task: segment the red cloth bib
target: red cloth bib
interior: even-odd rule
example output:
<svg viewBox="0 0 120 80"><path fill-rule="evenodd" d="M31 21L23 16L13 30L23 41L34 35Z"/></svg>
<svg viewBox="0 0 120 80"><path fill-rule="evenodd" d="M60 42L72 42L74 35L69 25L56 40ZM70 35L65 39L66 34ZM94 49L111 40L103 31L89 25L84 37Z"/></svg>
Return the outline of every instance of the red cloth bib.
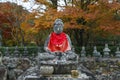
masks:
<svg viewBox="0 0 120 80"><path fill-rule="evenodd" d="M59 34L57 34L53 32L52 32L50 36L50 39L48 44L48 48L51 52L55 52L59 51L60 52L64 52L68 50L71 50L71 48L67 38L66 34L63 32Z"/></svg>

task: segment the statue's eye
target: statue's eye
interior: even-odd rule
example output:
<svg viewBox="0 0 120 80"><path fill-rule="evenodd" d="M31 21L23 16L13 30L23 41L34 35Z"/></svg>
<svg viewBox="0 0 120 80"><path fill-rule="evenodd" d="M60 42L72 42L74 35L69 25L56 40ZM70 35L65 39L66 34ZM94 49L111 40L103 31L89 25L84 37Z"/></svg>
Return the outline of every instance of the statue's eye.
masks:
<svg viewBox="0 0 120 80"><path fill-rule="evenodd" d="M57 24L60 25L62 24Z"/></svg>
<svg viewBox="0 0 120 80"><path fill-rule="evenodd" d="M59 25L60 26L62 24L56 24L54 25Z"/></svg>

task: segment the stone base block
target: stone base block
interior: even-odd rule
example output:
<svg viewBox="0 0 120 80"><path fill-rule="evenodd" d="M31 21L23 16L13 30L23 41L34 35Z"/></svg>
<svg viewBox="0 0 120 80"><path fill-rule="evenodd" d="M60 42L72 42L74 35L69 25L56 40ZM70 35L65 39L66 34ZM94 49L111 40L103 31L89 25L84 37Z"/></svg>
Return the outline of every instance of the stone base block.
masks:
<svg viewBox="0 0 120 80"><path fill-rule="evenodd" d="M53 66L54 69L53 74L70 74L71 72L71 70L76 70L77 68L77 63L72 63L72 62L68 64L41 64L41 66L44 65L49 66Z"/></svg>

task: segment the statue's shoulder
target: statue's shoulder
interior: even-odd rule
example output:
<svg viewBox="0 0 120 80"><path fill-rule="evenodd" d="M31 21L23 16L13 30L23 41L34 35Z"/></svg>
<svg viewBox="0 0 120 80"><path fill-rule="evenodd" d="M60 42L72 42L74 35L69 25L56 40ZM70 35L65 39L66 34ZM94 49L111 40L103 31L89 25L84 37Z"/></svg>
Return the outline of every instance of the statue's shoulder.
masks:
<svg viewBox="0 0 120 80"><path fill-rule="evenodd" d="M49 35L49 38L53 33L52 31Z"/></svg>
<svg viewBox="0 0 120 80"><path fill-rule="evenodd" d="M61 33L67 36L67 35L69 35L64 32Z"/></svg>
<svg viewBox="0 0 120 80"><path fill-rule="evenodd" d="M68 37L69 39L69 35L65 33L66 37Z"/></svg>

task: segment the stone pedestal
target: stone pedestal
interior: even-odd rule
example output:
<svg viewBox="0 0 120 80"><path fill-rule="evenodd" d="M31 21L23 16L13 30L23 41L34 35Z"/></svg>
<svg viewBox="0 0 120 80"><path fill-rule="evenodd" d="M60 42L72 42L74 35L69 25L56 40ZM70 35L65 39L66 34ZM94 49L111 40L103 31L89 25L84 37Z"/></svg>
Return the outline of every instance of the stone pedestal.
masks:
<svg viewBox="0 0 120 80"><path fill-rule="evenodd" d="M30 77L32 78L29 77L24 80L49 80L49 79L45 77L38 78L34 78Z"/></svg>
<svg viewBox="0 0 120 80"><path fill-rule="evenodd" d="M41 61L41 67L42 65L46 66L44 65L49 66L53 66L54 70L53 74L70 74L71 72L71 70L76 70L77 68L77 62L73 61L75 62L71 61L67 61L66 63L59 62L58 64L56 63L44 62L43 64Z"/></svg>

